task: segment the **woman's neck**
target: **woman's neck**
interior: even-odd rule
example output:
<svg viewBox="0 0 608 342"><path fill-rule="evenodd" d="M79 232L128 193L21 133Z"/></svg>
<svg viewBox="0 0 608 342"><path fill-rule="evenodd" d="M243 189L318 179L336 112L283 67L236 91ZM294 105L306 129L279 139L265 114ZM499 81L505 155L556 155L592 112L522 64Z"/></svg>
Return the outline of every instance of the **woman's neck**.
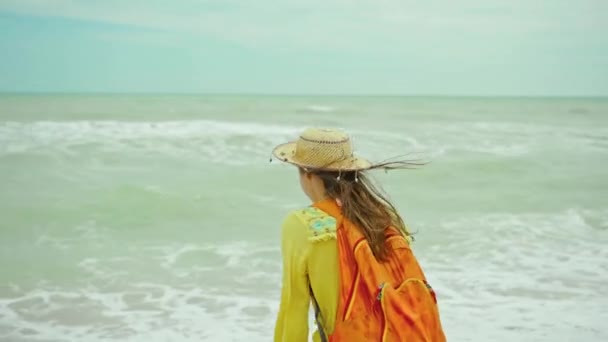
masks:
<svg viewBox="0 0 608 342"><path fill-rule="evenodd" d="M323 194L324 195L314 195L314 194L310 196L310 201L311 199L312 203L316 203L324 201L330 199L329 197Z"/></svg>

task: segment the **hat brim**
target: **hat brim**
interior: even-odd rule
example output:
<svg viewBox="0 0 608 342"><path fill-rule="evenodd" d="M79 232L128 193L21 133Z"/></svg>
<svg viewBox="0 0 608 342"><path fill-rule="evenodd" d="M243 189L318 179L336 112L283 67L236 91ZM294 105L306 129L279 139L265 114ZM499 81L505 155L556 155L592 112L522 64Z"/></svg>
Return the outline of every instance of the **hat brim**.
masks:
<svg viewBox="0 0 608 342"><path fill-rule="evenodd" d="M296 142L291 142L279 145L274 148L273 153L274 157L283 162L289 163L304 168L316 170L333 171L359 171L369 169L372 167L372 163L366 159L355 156L323 166L311 165L298 160L295 155L296 147Z"/></svg>

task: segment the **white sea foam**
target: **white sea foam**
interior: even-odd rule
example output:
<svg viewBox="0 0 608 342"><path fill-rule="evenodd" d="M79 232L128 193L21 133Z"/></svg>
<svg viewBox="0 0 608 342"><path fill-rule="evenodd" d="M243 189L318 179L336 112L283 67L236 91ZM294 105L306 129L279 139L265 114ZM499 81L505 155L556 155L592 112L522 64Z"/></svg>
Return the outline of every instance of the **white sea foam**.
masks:
<svg viewBox="0 0 608 342"><path fill-rule="evenodd" d="M311 105L307 107L306 106L306 110L311 112L326 113L330 113L334 111L336 109L335 108L331 106L319 105Z"/></svg>
<svg viewBox="0 0 608 342"><path fill-rule="evenodd" d="M84 257L77 263L82 272L79 288L44 282L29 290L17 287L0 296L0 338L13 341L80 340L162 341L173 338L182 341L207 340L237 341L246 337L251 341L266 341L271 334L278 306L280 275L279 246L270 243L235 240L224 243L139 245L127 255L110 257ZM415 248L429 279L438 293L442 315L448 338L459 341L533 341L538 340L569 341L575 338L583 340L601 340L608 337L603 327L607 314L608 252L604 247L608 240L604 226L608 211L593 211L574 208L563 212L519 214L498 213L459 217L443 221L418 224L418 242ZM68 244L82 243L94 238L83 234L84 241L63 241ZM140 270L142 266L150 268L155 278ZM434 243L425 243L432 232Z"/></svg>
<svg viewBox="0 0 608 342"><path fill-rule="evenodd" d="M121 292L103 292L93 289L80 290L76 293L49 290L26 293L18 297L0 300L0 311L3 317L0 327L8 327L8 333L0 334L0 339L14 341L83 341L119 340L124 341L164 341L169 340L192 341L208 340L237 341L249 335L251 341L265 341L273 324L277 305L276 301L231 293L222 294L208 293L202 289L183 289L155 284L133 284L132 289Z"/></svg>
<svg viewBox="0 0 608 342"><path fill-rule="evenodd" d="M273 145L296 138L305 125L338 126L352 133L356 152L377 161L401 155L435 162L429 167L401 178L389 175L387 189L399 207L406 207L408 222L418 232L415 251L437 293L449 341L605 341L608 337L603 325L607 320L608 214L605 203L608 138L605 100L577 100L569 105L562 100L532 100L530 109L517 100L478 100L324 99L248 99L92 97L67 96L3 101L0 125L0 214L3 223L0 241L0 341L269 341L280 295L281 261L278 238L281 215L304 204L294 174L267 165ZM585 108L584 116L567 114L569 108Z"/></svg>
<svg viewBox="0 0 608 342"><path fill-rule="evenodd" d="M0 123L0 156L21 153L30 153L50 151L68 155L80 154L91 155L102 155L108 153L144 154L149 153L196 159L206 159L224 164L240 164L268 158L272 146L291 139L298 134L300 128L295 127L249 123L206 121L129 122L107 121L35 122L31 123L11 122Z"/></svg>
<svg viewBox="0 0 608 342"><path fill-rule="evenodd" d="M294 139L304 127L279 125L269 125L251 122L236 122L201 120L186 121L138 122L104 121L79 121L57 122L49 121L27 122L0 122L0 156L41 152L57 152L67 156L77 155L100 156L108 153L147 154L206 161L226 165L244 165L257 164L269 157L272 147L279 143ZM373 130L349 129L355 139L355 146L360 152L387 157L413 152L423 154L427 158L436 158L453 153L465 153L484 154L501 157L516 157L544 150L555 143L550 139L558 132L563 149L578 153L582 151L608 153L608 145L603 137L608 135L608 131L589 132L585 129L495 122L456 123L445 125L421 122L412 124L408 132L400 133Z"/></svg>
<svg viewBox="0 0 608 342"><path fill-rule="evenodd" d="M140 262L130 257L107 258L90 257L77 262L85 277L78 288L65 288L59 285L41 284L28 292L17 288L12 295L0 293L0 339L14 341L46 341L50 340L73 341L100 341L104 340L139 341L163 341L169 340L192 341L209 340L238 341L247 336L253 341L265 341L271 332L278 306L278 294L271 295L276 289L281 276L275 272L268 273L268 262L276 272L279 260L268 259L268 255L278 255L278 246L257 245L242 241L237 241L222 245L168 245L148 246L140 250L144 253L138 258L150 258L143 263L157 263L158 268L166 270L166 274L156 271L159 277L151 281L138 280L137 269L125 270ZM196 263L183 263L181 259L192 253L201 251L212 253L218 260L203 259ZM217 276L225 280L218 282ZM185 271L185 277L178 276Z"/></svg>
<svg viewBox="0 0 608 342"><path fill-rule="evenodd" d="M559 213L514 215L510 214L496 214L457 219L442 223L437 234L449 235L452 243L444 241L431 248L433 257L427 265L430 280L436 282L447 331L454 340L463 341L513 340L524 341L548 340L557 341L584 340L601 340L608 337L601 323L608 319L608 290L603 284L608 283L608 251L602 246L608 243L608 235L585 222L580 210L574 209ZM467 324L473 319L477 320L476 325ZM595 213L607 217L608 212Z"/></svg>

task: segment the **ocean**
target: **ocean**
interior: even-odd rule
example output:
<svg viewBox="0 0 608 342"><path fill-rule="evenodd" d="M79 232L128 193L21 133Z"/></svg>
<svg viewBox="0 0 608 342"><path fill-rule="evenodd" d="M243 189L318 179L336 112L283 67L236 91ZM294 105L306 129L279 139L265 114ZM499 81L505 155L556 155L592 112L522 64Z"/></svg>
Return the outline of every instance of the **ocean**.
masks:
<svg viewBox="0 0 608 342"><path fill-rule="evenodd" d="M20 342L27 341L271 341L280 296L281 264L279 244L280 224L289 211L310 204L299 188L297 172L292 166L269 162L272 146L295 138L307 126L341 127L352 134L356 152L375 161L406 155L430 162L417 170L372 173L392 199L417 238L413 248L437 294L443 323L448 341L608 341L608 299L608 98L511 98L143 95L65 95L0 95L0 341Z"/></svg>

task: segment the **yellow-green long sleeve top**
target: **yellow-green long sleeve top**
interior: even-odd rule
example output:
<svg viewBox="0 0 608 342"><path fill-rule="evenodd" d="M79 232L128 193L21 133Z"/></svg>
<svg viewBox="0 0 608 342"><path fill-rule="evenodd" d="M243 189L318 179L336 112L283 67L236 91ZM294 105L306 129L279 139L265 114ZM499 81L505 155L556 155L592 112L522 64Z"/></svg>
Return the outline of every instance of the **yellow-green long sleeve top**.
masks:
<svg viewBox="0 0 608 342"><path fill-rule="evenodd" d="M291 212L283 222L281 232L281 247L283 263L283 274L280 306L275 328L274 337L274 342L303 342L308 341L309 333L309 312L311 301L309 286L309 281L321 311L322 325L327 335L333 331L334 327L338 302L339 283L338 256L336 240L336 223L335 219L322 211L312 207ZM312 337L315 342L321 341L317 330Z"/></svg>

